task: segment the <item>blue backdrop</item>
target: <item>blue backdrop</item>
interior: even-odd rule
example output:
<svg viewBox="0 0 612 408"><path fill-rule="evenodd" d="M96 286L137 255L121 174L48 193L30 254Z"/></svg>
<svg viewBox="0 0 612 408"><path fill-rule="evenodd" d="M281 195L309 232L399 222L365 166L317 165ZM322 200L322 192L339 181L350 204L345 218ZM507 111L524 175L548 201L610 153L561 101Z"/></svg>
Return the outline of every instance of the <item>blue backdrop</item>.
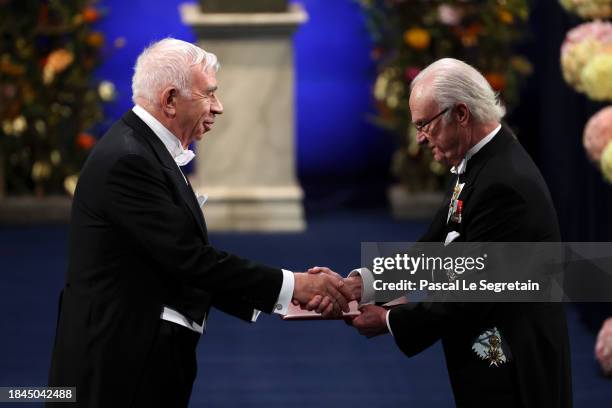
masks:
<svg viewBox="0 0 612 408"><path fill-rule="evenodd" d="M356 194L362 203L383 200L383 190L388 177L389 158L393 148L391 136L367 122L367 113L374 111L370 91L375 72L374 65L369 57L370 41L358 3L353 0L301 0L309 15L309 21L296 32L295 39L298 174L309 198L333 205L355 200ZM116 102L107 108L109 118L116 121L131 105L131 82L132 68L137 56L148 43L169 36L192 42L196 39L191 29L181 23L178 7L185 0L139 1L104 0L102 4L109 13L99 24L99 29L106 35L108 45L120 36L126 39L126 47L112 52L98 72L99 77L113 81L120 95ZM240 118L240 113L232 113L234 121ZM221 99L224 84L220 83Z"/></svg>

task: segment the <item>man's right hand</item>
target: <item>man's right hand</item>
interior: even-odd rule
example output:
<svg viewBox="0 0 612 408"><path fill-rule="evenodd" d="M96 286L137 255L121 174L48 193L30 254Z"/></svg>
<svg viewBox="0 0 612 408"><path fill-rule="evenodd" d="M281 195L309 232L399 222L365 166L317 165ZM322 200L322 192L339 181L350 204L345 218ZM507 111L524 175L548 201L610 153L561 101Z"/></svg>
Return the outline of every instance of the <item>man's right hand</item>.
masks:
<svg viewBox="0 0 612 408"><path fill-rule="evenodd" d="M361 301L363 281L360 275L357 275L346 278L344 278L339 274L326 267L321 267L315 266L308 270L308 274L326 274L339 279L343 279L345 288L350 294L349 300L355 300L359 302ZM302 308L310 311L314 310L319 313L326 309L331 301L328 297L324 297L320 295L316 295L305 305L301 305ZM297 305L299 303L295 302L293 303Z"/></svg>
<svg viewBox="0 0 612 408"><path fill-rule="evenodd" d="M326 300L318 305L317 312L321 313L323 317L327 318L332 317L340 317L343 311L349 312L348 302L354 299L350 290L341 278L325 273L294 273L295 281L293 299L303 308L316 297Z"/></svg>

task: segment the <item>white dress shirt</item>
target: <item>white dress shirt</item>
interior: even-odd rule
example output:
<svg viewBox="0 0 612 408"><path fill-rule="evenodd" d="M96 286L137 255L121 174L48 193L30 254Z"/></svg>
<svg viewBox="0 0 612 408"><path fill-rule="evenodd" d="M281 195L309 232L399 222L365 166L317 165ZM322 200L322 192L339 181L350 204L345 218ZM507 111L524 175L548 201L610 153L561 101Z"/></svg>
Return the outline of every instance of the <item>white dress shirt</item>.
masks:
<svg viewBox="0 0 612 408"><path fill-rule="evenodd" d="M362 294L360 304L373 304L375 297L375 291L373 287L374 277L371 271L367 268L359 268L350 272L349 277L359 275L362 277ZM451 168L451 172L454 174L463 174L466 170L468 161L472 157L494 138L501 128L501 123L496 128L475 145L467 151L465 156L459 164ZM393 335L389 322L390 309L386 314L386 324L389 332Z"/></svg>
<svg viewBox="0 0 612 408"><path fill-rule="evenodd" d="M153 132L162 142L175 161L187 184L187 180L180 167L189 163L195 156L194 152L188 149L184 149L179 139L146 110L139 105L135 105L132 110ZM274 313L285 315L292 298L295 284L294 275L291 271L282 269L283 280L277 301L274 308ZM200 325L173 309L166 306L165 305L161 314L161 319L172 322L199 333L203 333L206 321ZM201 207L206 202L207 196L194 193ZM258 310L253 310L252 322L255 322L261 312Z"/></svg>
<svg viewBox="0 0 612 408"><path fill-rule="evenodd" d="M491 141L501 128L501 123L496 128L475 145L467 151L465 156L462 160L457 166L453 166L450 171L454 174L461 174L465 173L469 159L475 155L479 151L487 144Z"/></svg>

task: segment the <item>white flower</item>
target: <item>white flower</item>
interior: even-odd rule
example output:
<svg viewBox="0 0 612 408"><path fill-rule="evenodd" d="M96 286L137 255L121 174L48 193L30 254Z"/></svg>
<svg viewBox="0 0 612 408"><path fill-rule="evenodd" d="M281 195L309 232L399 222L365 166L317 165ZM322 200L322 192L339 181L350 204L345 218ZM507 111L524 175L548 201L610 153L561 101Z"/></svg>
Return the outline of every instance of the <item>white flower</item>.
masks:
<svg viewBox="0 0 612 408"><path fill-rule="evenodd" d="M462 10L447 4L443 4L438 7L438 17L439 21L446 25L454 26L460 23L463 16Z"/></svg>
<svg viewBox="0 0 612 408"><path fill-rule="evenodd" d="M20 135L27 129L28 125L26 120L24 116L21 115L14 119L14 120L12 125L14 134L16 135Z"/></svg>
<svg viewBox="0 0 612 408"><path fill-rule="evenodd" d="M65 178L64 182L64 186L65 190L70 196L74 196L74 194L78 180L79 175L78 174L74 174Z"/></svg>
<svg viewBox="0 0 612 408"><path fill-rule="evenodd" d="M36 161L32 168L32 179L36 182L38 182L49 178L51 174L52 169L48 162Z"/></svg>
<svg viewBox="0 0 612 408"><path fill-rule="evenodd" d="M603 53L593 57L584 67L581 74L581 78L584 89L585 92L590 99L599 101L612 100L612 78L609 76L612 71L612 54Z"/></svg>
<svg viewBox="0 0 612 408"><path fill-rule="evenodd" d="M115 97L115 87L113 83L109 81L103 81L99 84L98 91L99 95L102 100L105 101L110 101L114 99Z"/></svg>

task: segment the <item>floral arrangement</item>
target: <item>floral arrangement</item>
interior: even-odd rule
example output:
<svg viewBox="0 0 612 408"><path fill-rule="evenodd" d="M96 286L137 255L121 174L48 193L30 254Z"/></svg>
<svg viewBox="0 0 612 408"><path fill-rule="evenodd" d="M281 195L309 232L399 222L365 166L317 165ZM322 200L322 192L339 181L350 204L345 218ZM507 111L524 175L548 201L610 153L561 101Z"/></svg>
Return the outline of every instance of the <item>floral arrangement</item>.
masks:
<svg viewBox="0 0 612 408"><path fill-rule="evenodd" d="M583 145L589 158L595 163L599 163L604 149L612 140L612 106L609 106L602 109L590 118L585 127L583 134Z"/></svg>
<svg viewBox="0 0 612 408"><path fill-rule="evenodd" d="M585 92L590 99L597 101L603 101L612 100L612 49L610 51L596 55L583 69L581 77Z"/></svg>
<svg viewBox="0 0 612 408"><path fill-rule="evenodd" d="M612 100L612 22L594 21L578 25L568 32L562 45L560 58L562 71L565 81L577 91L585 93L587 97L595 101L603 101ZM602 109L590 118L585 127L583 134L583 145L590 160L599 166L605 179L612 184L612 105ZM602 10L608 7L608 14L612 5L612 0L604 1L577 1L562 0L561 2L567 10L573 9L593 13L595 9Z"/></svg>
<svg viewBox="0 0 612 408"><path fill-rule="evenodd" d="M15 0L0 0L0 193L45 195L65 192L65 187L71 187L76 175L102 129L98 127L103 120L103 103L113 100L115 93L114 85L107 81L96 81L93 74L106 50L106 39L102 33L95 30L95 23L103 17L104 11L91 1L83 0L67 2L54 1L26 2ZM122 47L124 40L119 37L110 47Z"/></svg>
<svg viewBox="0 0 612 408"><path fill-rule="evenodd" d="M606 19L612 17L612 1L608 0L560 0L560 4L569 12L577 15L585 19Z"/></svg>
<svg viewBox="0 0 612 408"><path fill-rule="evenodd" d="M595 356L599 363L605 375L612 376L612 317L605 320L598 335L595 347Z"/></svg>
<svg viewBox="0 0 612 408"><path fill-rule="evenodd" d="M399 147L393 158L392 170L409 191L425 191L440 189L447 174L447 169L433 160L429 152L417 144L415 131L411 123L408 101L410 83L423 68L438 59L445 57L458 58L478 68L501 97L507 107L511 109L517 103L521 82L533 71L530 62L513 51L513 45L524 37L529 10L527 0L495 0L484 2L453 0L359 0L374 44L370 57L376 62L378 74L373 87L373 95L377 110L376 123L392 131L397 135Z"/></svg>
<svg viewBox="0 0 612 408"><path fill-rule="evenodd" d="M583 145L590 160L594 163L599 166L606 180L612 183L612 105L602 109L590 118L585 127L583 134Z"/></svg>
<svg viewBox="0 0 612 408"><path fill-rule="evenodd" d="M584 23L574 28L568 32L561 47L561 67L565 81L577 91L586 93L588 97L594 100L612 100L612 76L608 73L612 72L612 23L599 21Z"/></svg>
<svg viewBox="0 0 612 408"><path fill-rule="evenodd" d="M600 164L601 170L604 177L608 182L612 183L612 143L608 143L604 149L602 153Z"/></svg>

